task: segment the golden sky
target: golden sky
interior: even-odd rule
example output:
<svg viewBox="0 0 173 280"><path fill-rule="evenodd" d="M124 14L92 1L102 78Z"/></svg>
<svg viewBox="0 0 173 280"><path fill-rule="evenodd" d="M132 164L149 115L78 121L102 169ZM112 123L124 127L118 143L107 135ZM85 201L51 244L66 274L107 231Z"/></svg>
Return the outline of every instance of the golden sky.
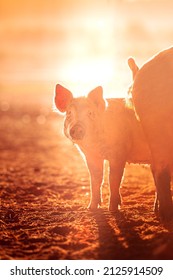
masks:
<svg viewBox="0 0 173 280"><path fill-rule="evenodd" d="M109 92L126 90L128 85L131 81L131 74L127 66L127 60L128 56L135 56L139 64L143 62L156 52L172 44L173 32L173 19L172 15L173 5L172 1L166 0L98 0L38 0L34 1L12 0L0 1L0 37L1 41L0 48L0 56L1 66L3 70L0 74L0 83L7 81L10 82L19 82L26 79L32 81L37 80L55 82L60 82L68 86L80 90L86 87L90 88L100 84L107 88Z"/></svg>

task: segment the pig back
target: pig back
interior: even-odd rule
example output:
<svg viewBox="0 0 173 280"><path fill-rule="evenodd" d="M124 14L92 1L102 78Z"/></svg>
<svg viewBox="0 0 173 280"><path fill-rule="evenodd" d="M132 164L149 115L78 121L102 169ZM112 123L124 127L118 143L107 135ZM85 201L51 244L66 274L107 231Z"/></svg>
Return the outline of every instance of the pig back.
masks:
<svg viewBox="0 0 173 280"><path fill-rule="evenodd" d="M153 155L153 160L157 161L160 157L163 161L172 162L173 160L173 49L172 47L168 49L161 52L154 57L146 63L144 65L138 72L135 78L134 85L133 84L132 94L136 112L141 122Z"/></svg>

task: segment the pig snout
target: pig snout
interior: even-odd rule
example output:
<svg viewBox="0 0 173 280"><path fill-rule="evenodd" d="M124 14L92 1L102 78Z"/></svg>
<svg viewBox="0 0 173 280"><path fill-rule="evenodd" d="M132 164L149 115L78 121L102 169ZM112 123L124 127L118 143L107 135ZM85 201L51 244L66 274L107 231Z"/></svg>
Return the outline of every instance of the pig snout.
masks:
<svg viewBox="0 0 173 280"><path fill-rule="evenodd" d="M82 140L84 138L85 134L85 130L84 126L80 123L76 123L70 130L70 135L73 140Z"/></svg>

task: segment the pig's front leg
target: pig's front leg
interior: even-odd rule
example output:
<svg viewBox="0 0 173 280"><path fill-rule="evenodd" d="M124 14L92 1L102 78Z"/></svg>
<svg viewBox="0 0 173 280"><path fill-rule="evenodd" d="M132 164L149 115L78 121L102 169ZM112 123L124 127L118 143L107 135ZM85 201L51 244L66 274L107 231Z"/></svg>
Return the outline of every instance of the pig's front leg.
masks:
<svg viewBox="0 0 173 280"><path fill-rule="evenodd" d="M115 160L115 159L109 161L110 167L109 181L110 185L110 195L109 210L113 212L116 212L121 204L120 186L124 171L125 163L125 161L121 159L122 160Z"/></svg>
<svg viewBox="0 0 173 280"><path fill-rule="evenodd" d="M87 163L90 175L90 179L91 197L90 202L88 208L88 209L92 210L96 210L99 206L101 203L101 187L103 179L103 159L102 159L98 157L93 157L91 156L86 158Z"/></svg>

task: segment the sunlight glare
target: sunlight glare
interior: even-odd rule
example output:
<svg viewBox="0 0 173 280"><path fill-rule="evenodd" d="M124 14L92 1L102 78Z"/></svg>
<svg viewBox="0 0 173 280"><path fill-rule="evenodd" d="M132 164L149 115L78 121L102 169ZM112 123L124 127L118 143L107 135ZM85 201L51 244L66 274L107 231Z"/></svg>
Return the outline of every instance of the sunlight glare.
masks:
<svg viewBox="0 0 173 280"><path fill-rule="evenodd" d="M103 59L99 61L95 61L94 59L92 60L88 60L83 63L74 64L69 62L69 66L66 70L66 76L67 78L72 80L73 81L77 81L81 83L84 83L88 81L89 83L93 84L97 84L101 82L103 84L108 82L112 79L114 70L113 63L108 59Z"/></svg>
<svg viewBox="0 0 173 280"><path fill-rule="evenodd" d="M67 50L71 49L71 56L66 60L58 74L60 79L66 87L73 91L75 97L83 95L87 93L95 87L101 85L104 90L104 96L107 97L124 96L124 91L127 90L127 83L124 84L124 80L127 80L126 74L122 71L121 66L122 61L119 56L118 49L119 48L118 35L119 30L116 28L113 17L104 15L104 19L100 14L94 17L83 19L81 24L84 34L79 30L78 36L74 37L76 33L71 32L69 41L67 43ZM127 71L129 73L128 68Z"/></svg>

